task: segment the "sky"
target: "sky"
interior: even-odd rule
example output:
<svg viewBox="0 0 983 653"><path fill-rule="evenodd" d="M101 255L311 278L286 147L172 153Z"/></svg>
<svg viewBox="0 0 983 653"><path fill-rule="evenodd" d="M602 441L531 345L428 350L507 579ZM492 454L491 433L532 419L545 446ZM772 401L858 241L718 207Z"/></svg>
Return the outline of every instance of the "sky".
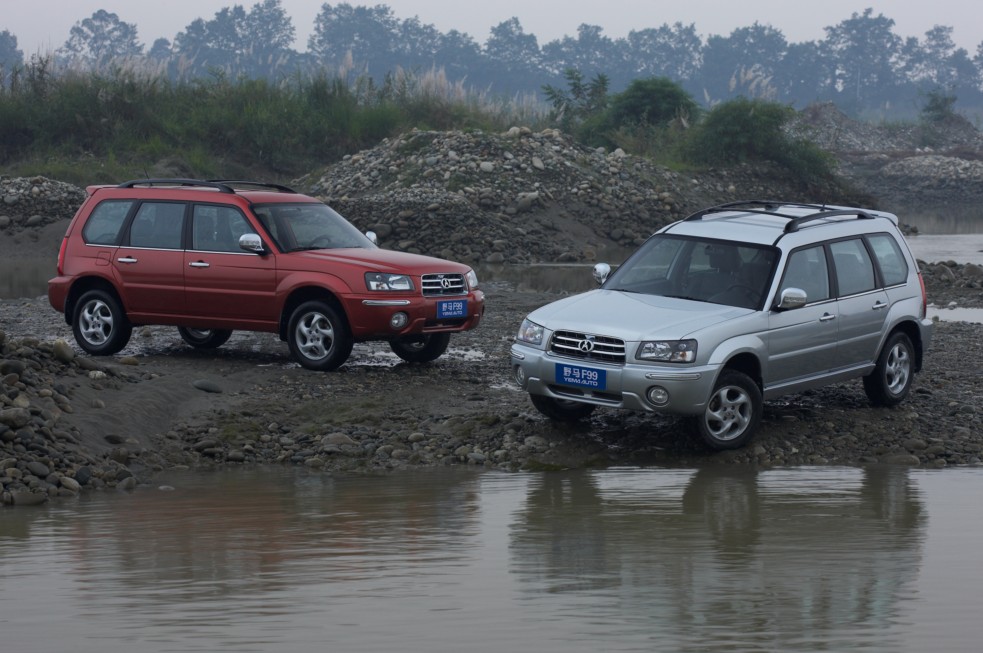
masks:
<svg viewBox="0 0 983 653"><path fill-rule="evenodd" d="M953 27L953 41L973 56L983 39L983 5L970 0L823 0L819 2L798 2L791 0L579 0L497 0L477 2L466 0L347 0L351 5L389 5L398 19L418 18L445 33L453 29L466 33L483 45L492 27L516 16L526 33L535 34L540 45L565 36L576 36L579 24L599 25L610 38L625 37L631 31L677 23L692 24L704 39L711 35L729 35L735 28L751 26L755 21L779 29L790 43L824 39L824 27L835 25L868 8L895 21L894 34L921 39L935 25ZM120 20L137 26L139 39L148 49L158 37L172 39L197 18L211 19L220 9L238 4L249 10L259 0L7 0L0 0L0 31L7 30L18 38L18 47L27 57L59 48L67 40L72 26L101 9L117 14ZM291 18L298 35L293 49L303 51L324 0L282 0L281 5Z"/></svg>

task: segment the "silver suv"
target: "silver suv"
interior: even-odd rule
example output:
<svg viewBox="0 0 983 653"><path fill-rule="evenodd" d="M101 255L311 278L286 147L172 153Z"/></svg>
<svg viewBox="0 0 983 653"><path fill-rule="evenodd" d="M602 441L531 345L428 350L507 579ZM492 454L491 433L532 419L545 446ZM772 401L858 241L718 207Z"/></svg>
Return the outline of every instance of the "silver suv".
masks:
<svg viewBox="0 0 983 653"><path fill-rule="evenodd" d="M931 339L932 321L926 318L926 296L921 276L893 214L865 209L762 201L743 201L707 208L656 232L615 271L602 262L593 268L601 288L544 305L523 320L511 350L512 374L540 412L555 420L570 421L587 417L597 406L692 416L700 436L713 449L735 449L749 443L761 419L763 400L862 376L868 398L876 405L892 406L905 399Z"/></svg>

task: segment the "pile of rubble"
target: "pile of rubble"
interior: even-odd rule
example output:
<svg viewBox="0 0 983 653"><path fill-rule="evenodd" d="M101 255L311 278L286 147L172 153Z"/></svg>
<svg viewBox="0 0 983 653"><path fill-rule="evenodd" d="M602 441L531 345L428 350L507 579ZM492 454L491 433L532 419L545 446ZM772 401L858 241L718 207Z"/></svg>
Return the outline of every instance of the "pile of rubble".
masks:
<svg viewBox="0 0 983 653"><path fill-rule="evenodd" d="M40 177L20 178L0 177L0 231L16 232L24 229L41 227L63 219L71 218L85 199L85 191L77 186Z"/></svg>

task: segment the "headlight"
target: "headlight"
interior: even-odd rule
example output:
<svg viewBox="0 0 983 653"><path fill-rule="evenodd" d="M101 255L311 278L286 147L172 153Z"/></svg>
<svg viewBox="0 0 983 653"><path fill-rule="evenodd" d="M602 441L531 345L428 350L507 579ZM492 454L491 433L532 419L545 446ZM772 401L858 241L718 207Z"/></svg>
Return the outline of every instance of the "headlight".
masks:
<svg viewBox="0 0 983 653"><path fill-rule="evenodd" d="M544 327L528 320L524 319L520 326L517 336L518 341L534 345L541 345L543 341L544 331Z"/></svg>
<svg viewBox="0 0 983 653"><path fill-rule="evenodd" d="M473 270L469 270L465 276L467 281L468 287L473 290L478 288L478 279L476 274Z"/></svg>
<svg viewBox="0 0 983 653"><path fill-rule="evenodd" d="M410 291L414 290L414 285L412 279L406 275L378 273L365 273L365 280L367 289L371 291Z"/></svg>
<svg viewBox="0 0 983 653"><path fill-rule="evenodd" d="M697 340L682 340L678 341L649 341L641 343L635 357L640 360L680 363L690 363L696 359L697 349Z"/></svg>

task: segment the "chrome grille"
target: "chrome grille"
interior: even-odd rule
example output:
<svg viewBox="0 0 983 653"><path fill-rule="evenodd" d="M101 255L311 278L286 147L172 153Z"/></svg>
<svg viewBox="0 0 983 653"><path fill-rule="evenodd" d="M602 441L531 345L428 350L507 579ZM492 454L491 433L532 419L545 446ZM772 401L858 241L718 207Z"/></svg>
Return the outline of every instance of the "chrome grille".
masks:
<svg viewBox="0 0 983 653"><path fill-rule="evenodd" d="M424 296L444 296L463 295L467 293L464 275L447 273L435 273L422 275L422 290Z"/></svg>
<svg viewBox="0 0 983 653"><path fill-rule="evenodd" d="M620 364L625 362L625 345L623 340L612 337L566 331L556 331L550 341L549 350L553 353L567 357Z"/></svg>

